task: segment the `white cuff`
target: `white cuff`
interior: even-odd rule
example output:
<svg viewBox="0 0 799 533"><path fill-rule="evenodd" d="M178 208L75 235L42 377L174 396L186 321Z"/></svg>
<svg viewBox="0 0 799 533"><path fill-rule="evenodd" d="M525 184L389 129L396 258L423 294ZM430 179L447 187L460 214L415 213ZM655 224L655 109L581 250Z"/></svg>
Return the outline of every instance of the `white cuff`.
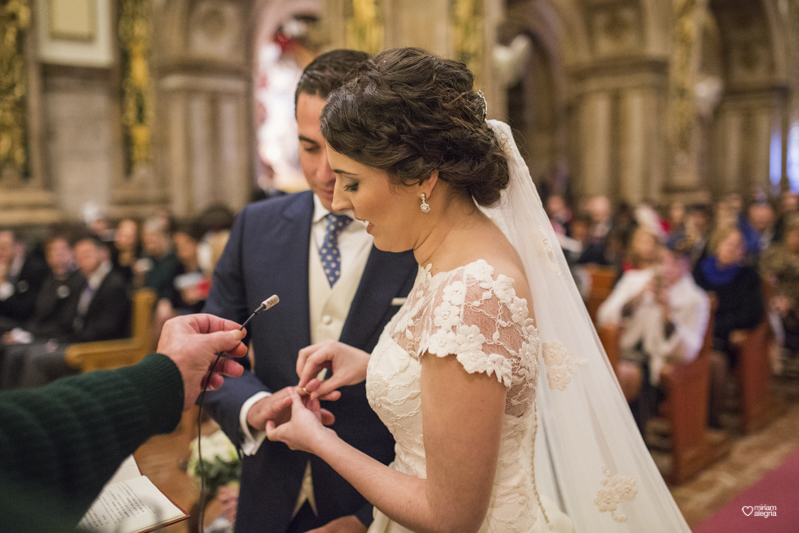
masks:
<svg viewBox="0 0 799 533"><path fill-rule="evenodd" d="M244 455L255 455L266 437L266 431L251 431L247 421L247 416L250 409L256 402L271 395L271 393L263 391L255 394L246 401L242 406L240 412L240 425L242 440L240 447Z"/></svg>
<svg viewBox="0 0 799 533"><path fill-rule="evenodd" d="M0 284L0 301L5 301L14 294L14 286L10 282L6 281Z"/></svg>

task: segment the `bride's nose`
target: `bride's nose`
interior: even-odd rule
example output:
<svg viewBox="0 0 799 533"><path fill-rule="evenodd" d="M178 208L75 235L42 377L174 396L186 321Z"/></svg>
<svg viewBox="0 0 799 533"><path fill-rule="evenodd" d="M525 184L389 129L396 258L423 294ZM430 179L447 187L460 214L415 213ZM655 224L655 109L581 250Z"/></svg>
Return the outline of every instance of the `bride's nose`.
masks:
<svg viewBox="0 0 799 533"><path fill-rule="evenodd" d="M337 176L336 182L334 188L334 194L332 204L332 210L336 212L351 209L353 204L348 200L347 195L342 189L341 181Z"/></svg>

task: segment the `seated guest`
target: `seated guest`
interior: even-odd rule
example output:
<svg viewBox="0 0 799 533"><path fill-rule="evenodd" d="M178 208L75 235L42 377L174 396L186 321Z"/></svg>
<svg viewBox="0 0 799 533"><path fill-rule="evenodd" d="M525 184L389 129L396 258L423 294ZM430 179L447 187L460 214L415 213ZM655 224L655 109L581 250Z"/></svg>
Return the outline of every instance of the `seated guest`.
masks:
<svg viewBox="0 0 799 533"><path fill-rule="evenodd" d="M145 265L140 269L144 271L144 285L156 291L158 300L169 298L172 292L174 282L180 263L179 259L173 251L170 236L171 231L166 220L162 215L148 219L144 224L142 237L145 259L140 263Z"/></svg>
<svg viewBox="0 0 799 533"><path fill-rule="evenodd" d="M799 196L791 191L783 191L780 198L779 210L779 214L774 225L774 234L771 242L779 243L783 241L787 220L795 213L799 210Z"/></svg>
<svg viewBox="0 0 799 533"><path fill-rule="evenodd" d="M784 226L784 236L783 243L772 246L760 261L760 270L762 277L772 283L774 290L769 307L775 311L779 318L779 323L784 334L783 347L794 354L799 353L799 213L795 213L787 219Z"/></svg>
<svg viewBox="0 0 799 533"><path fill-rule="evenodd" d="M632 270L645 270L657 264L659 260L659 255L660 243L657 235L647 227L639 226L632 234L627 250L626 256L622 263L622 271L625 272Z"/></svg>
<svg viewBox="0 0 799 533"><path fill-rule="evenodd" d="M709 315L709 301L707 296L695 283L690 273L689 245L673 241L671 248L658 248L659 263L642 270L630 270L623 275L606 301L599 307L597 316L599 325L616 324L622 328L620 339L621 360L617 369L619 381L626 398L630 401L634 416L642 432L648 419L655 414L661 392L658 388L662 369L676 362L689 362L695 359L701 349Z"/></svg>
<svg viewBox="0 0 799 533"><path fill-rule="evenodd" d="M28 253L25 243L17 238L15 233L11 229L0 230L0 334L4 333L22 325L31 318L35 310L37 294L48 272L48 268L45 260L40 251L35 249Z"/></svg>
<svg viewBox="0 0 799 533"><path fill-rule="evenodd" d="M187 223L178 226L173 235L176 254L180 261L169 298L161 298L157 303L155 317L155 329L159 331L165 321L176 316L200 312L210 289L210 281L199 266L198 249L200 235L198 225Z"/></svg>
<svg viewBox="0 0 799 533"><path fill-rule="evenodd" d="M773 240L774 234L775 214L773 208L767 203L757 203L750 206L748 212L748 219L751 226L758 235L759 239L759 246L761 255L767 252Z"/></svg>
<svg viewBox="0 0 799 533"><path fill-rule="evenodd" d="M130 288L138 288L144 285L144 281L143 276L135 276L135 265L141 255L141 245L139 237L139 225L135 220L128 218L120 221L114 235L114 243L111 249L111 258L114 269L118 271L126 280Z"/></svg>
<svg viewBox="0 0 799 533"><path fill-rule="evenodd" d="M65 233L53 233L47 240L45 246L46 258L50 271L43 283L38 295L34 314L23 330L18 328L4 336L4 342L8 344L36 340L46 340L53 339L61 341L69 340L76 313L78 300L84 279L80 271L76 269L73 250Z"/></svg>
<svg viewBox="0 0 799 533"><path fill-rule="evenodd" d="M21 371L18 377L11 374L3 376L4 385L27 387L42 385L58 378L76 372L64 361L64 352L69 343L98 341L126 337L129 333L131 306L126 284L122 275L112 269L108 247L94 235L85 235L75 243L75 254L80 271L86 281L82 285L76 305L75 316L69 336L62 342L46 341L23 346L9 346L6 351L4 365L19 365Z"/></svg>
<svg viewBox="0 0 799 533"><path fill-rule="evenodd" d="M736 367L740 348L746 337L746 331L756 327L765 315L760 275L754 268L744 265L745 249L744 237L735 222L719 225L712 234L708 247L708 255L694 266L693 275L698 285L708 292L714 292L718 300L713 339L714 349L709 414L711 426L718 427L724 386L727 378L727 369Z"/></svg>

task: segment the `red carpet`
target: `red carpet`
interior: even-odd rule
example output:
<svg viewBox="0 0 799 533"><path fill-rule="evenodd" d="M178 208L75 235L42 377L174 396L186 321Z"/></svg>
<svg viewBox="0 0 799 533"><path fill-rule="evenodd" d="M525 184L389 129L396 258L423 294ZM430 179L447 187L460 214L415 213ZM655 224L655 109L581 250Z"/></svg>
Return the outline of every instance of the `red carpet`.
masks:
<svg viewBox="0 0 799 533"><path fill-rule="evenodd" d="M776 469L770 472L760 481L740 494L731 502L694 530L695 533L796 533L799 529L799 452L796 452ZM775 511L776 516L762 516Z"/></svg>

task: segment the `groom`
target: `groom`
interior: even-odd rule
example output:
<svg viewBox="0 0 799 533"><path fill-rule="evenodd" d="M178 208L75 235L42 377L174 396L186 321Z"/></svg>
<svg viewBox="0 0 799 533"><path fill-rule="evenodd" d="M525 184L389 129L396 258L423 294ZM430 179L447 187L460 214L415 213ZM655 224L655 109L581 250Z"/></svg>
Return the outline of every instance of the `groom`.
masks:
<svg viewBox="0 0 799 533"><path fill-rule="evenodd" d="M365 532L372 519L372 508L361 495L325 463L312 455L291 450L283 443L264 440L266 421L282 415L287 388L298 383L295 365L300 348L331 338L370 352L384 328L411 288L418 268L411 252L396 254L377 251L363 224L342 213L330 213L336 176L329 166L319 120L328 95L344 81L350 70L369 56L360 52L338 50L321 55L305 68L295 93L301 167L311 190L247 205L238 216L214 274L213 286L203 311L241 322L266 298L276 293L281 299L277 307L256 317L248 326L254 351L254 369L239 378L227 380L219 390L208 394L206 400L209 412L244 453L236 532ZM368 405L363 384L343 388L340 400L322 405L336 416L333 428L342 439L385 464L394 459L393 438Z"/></svg>

